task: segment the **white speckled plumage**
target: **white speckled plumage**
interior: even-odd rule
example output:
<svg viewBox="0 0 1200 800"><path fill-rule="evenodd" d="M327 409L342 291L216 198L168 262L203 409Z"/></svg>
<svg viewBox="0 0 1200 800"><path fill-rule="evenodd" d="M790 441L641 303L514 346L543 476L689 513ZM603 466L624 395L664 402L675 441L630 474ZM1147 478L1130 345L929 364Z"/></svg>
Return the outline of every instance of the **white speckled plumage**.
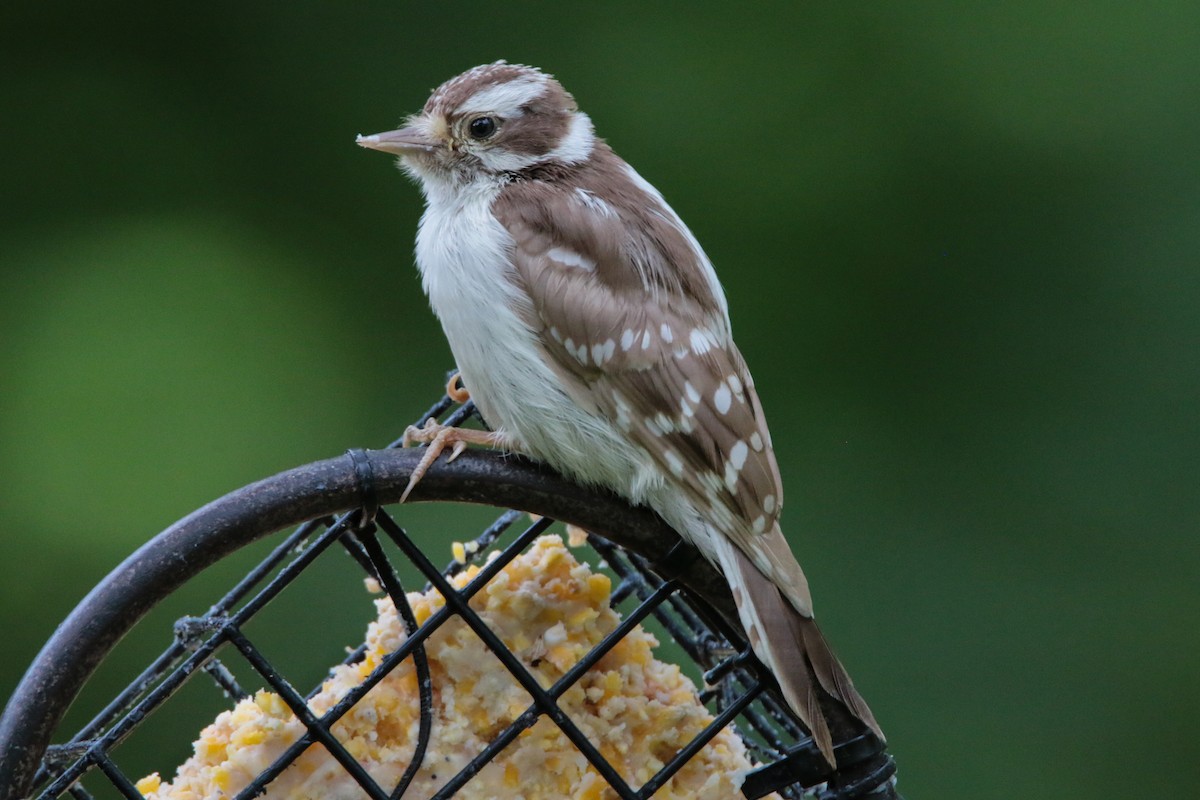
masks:
<svg viewBox="0 0 1200 800"><path fill-rule="evenodd" d="M749 372L732 339L726 299L712 265L693 235L654 187L595 136L591 122L556 80L532 68L498 62L473 69L441 86L404 130L359 139L364 146L399 153L405 170L420 183L428 203L417 236L417 261L431 305L441 322L465 382L488 424L511 446L584 483L602 486L653 508L725 572L754 650L778 677L786 699L810 728L823 754L833 763L831 736L816 700L818 684L882 737L876 722L816 628L806 579L777 525L784 497L765 421Z"/></svg>

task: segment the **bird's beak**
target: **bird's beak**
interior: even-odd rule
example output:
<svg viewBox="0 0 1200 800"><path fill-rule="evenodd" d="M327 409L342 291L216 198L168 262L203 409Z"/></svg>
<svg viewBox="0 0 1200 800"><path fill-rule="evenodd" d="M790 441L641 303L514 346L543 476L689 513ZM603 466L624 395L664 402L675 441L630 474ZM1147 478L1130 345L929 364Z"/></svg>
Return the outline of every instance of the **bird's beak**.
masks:
<svg viewBox="0 0 1200 800"><path fill-rule="evenodd" d="M356 143L362 147L400 155L407 155L432 152L438 144L425 132L412 126L397 130L365 136L360 134L356 138Z"/></svg>

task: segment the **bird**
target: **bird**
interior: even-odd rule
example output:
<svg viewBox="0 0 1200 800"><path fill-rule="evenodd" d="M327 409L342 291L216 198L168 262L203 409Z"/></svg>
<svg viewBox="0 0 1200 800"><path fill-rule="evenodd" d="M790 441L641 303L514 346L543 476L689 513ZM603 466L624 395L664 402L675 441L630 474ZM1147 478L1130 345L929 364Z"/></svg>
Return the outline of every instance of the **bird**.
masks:
<svg viewBox="0 0 1200 800"><path fill-rule="evenodd" d="M426 204L416 235L416 261L424 290L443 329L462 379L490 431L467 430L430 423L406 431L405 442L429 445L408 489L447 446L453 459L470 443L517 452L547 464L575 482L612 491L636 505L648 506L721 570L730 587L747 639L831 767L836 765L832 737L818 699L818 685L883 740L875 718L815 623L809 584L778 523L783 504L781 479L764 413L746 362L733 341L727 299L713 267L694 235L656 189L597 135L592 121L555 77L534 67L498 61L470 69L435 88L422 110L397 130L357 137L357 145L399 156L398 165L421 189Z"/></svg>

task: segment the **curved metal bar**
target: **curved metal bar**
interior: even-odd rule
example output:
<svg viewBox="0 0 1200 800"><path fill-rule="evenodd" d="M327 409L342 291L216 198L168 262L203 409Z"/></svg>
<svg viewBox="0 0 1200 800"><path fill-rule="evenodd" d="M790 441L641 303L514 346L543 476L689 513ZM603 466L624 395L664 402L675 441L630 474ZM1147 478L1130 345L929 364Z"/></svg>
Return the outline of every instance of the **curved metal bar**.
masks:
<svg viewBox="0 0 1200 800"><path fill-rule="evenodd" d="M0 790L7 786L13 797L25 797L51 736L81 686L122 637L161 600L210 565L247 544L285 528L357 507L397 503L422 452L389 449L362 451L298 467L238 489L188 515L139 548L98 584L55 631L18 685L0 720L0 742L11 743L0 755ZM661 566L713 609L723 627L741 633L728 587L715 567L693 553L682 558L687 567L678 575L667 562L678 563L681 552L692 551L664 521L648 509L634 508L613 494L581 488L542 466L519 457L472 449L450 464L439 459L413 491L409 502L435 501L464 502L514 508L572 523L597 533ZM836 703L826 703L836 742L862 734L861 725ZM361 481L363 455L369 459L373 480L368 488ZM870 772L876 761L870 759L852 769Z"/></svg>

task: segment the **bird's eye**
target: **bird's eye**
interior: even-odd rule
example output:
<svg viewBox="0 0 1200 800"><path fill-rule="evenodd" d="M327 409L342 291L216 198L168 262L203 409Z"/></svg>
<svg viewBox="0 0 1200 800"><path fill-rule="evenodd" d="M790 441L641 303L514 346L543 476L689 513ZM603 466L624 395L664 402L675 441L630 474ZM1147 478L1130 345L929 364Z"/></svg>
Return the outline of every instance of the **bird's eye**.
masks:
<svg viewBox="0 0 1200 800"><path fill-rule="evenodd" d="M493 117L486 116L482 116L474 119L468 124L468 131L471 137L477 140L485 139L492 135L496 129L496 123Z"/></svg>

